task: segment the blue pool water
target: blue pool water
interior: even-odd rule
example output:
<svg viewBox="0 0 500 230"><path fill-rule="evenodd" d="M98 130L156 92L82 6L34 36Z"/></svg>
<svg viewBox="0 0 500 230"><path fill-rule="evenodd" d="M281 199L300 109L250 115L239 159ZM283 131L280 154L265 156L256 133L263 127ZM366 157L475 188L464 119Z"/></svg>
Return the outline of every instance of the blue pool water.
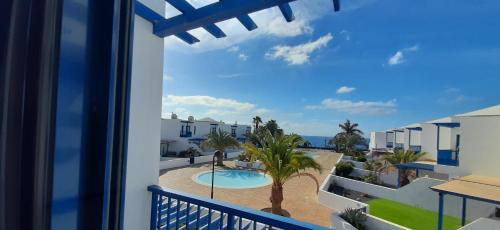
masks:
<svg viewBox="0 0 500 230"><path fill-rule="evenodd" d="M306 152L305 155L310 157L314 159L318 158L319 156L319 155L313 152Z"/></svg>
<svg viewBox="0 0 500 230"><path fill-rule="evenodd" d="M265 186L272 183L272 178L268 175L254 171L240 170L219 170L215 172L214 187L225 188L243 189L250 188L255 188ZM208 171L197 175L193 178L196 182L207 186L211 186L212 176L212 172Z"/></svg>

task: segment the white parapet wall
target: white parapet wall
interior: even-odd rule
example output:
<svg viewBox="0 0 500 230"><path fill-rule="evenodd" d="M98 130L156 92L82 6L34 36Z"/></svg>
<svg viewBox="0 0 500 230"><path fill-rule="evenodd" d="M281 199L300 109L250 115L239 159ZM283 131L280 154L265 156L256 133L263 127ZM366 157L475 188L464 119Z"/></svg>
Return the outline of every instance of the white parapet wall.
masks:
<svg viewBox="0 0 500 230"><path fill-rule="evenodd" d="M370 214L366 214L367 219L366 220L364 224L366 226L371 230L409 230L411 229L405 227L385 220L371 215ZM356 230L356 228L354 227L349 223L340 217L339 212L336 212L332 214L331 219L333 229L338 230Z"/></svg>
<svg viewBox="0 0 500 230"><path fill-rule="evenodd" d="M350 190L361 192L378 198L383 198L399 202L421 208L437 212L438 208L438 193L431 190L430 187L446 182L445 181L426 177L419 178L407 185L398 189L394 189L351 179L332 175L332 183ZM467 220L473 220L480 217L489 216L494 210L495 206L487 203L473 200L467 200ZM444 207L445 209L445 214L456 217L461 217L462 199L451 195L445 195Z"/></svg>
<svg viewBox="0 0 500 230"><path fill-rule="evenodd" d="M466 225L459 229L460 230L496 230L500 229L500 220L496 219L486 218L480 218Z"/></svg>
<svg viewBox="0 0 500 230"><path fill-rule="evenodd" d="M190 165L190 158L175 158L177 159L173 159L160 161L160 170L172 169L173 168L185 167ZM207 155L205 156L201 156L195 157L194 162L194 164L198 164L212 162L213 158L213 155ZM243 151L235 151L231 152L227 152L227 158L230 159L238 157L242 152Z"/></svg>

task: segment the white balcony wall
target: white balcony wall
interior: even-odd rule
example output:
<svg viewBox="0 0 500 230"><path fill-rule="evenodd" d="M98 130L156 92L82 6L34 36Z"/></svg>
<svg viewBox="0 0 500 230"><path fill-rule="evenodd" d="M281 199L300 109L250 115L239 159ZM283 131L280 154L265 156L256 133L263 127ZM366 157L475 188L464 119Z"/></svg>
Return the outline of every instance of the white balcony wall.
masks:
<svg viewBox="0 0 500 230"><path fill-rule="evenodd" d="M461 127L461 141L459 159L459 165L460 171L464 174L475 174L493 177L500 177L500 116L477 116L473 117L460 117Z"/></svg>
<svg viewBox="0 0 500 230"><path fill-rule="evenodd" d="M421 145L421 131L415 130L411 130L405 129L404 136L404 148L408 150L410 145L414 146L417 145ZM410 133L411 131L411 135L410 137ZM411 137L411 141L410 143L410 139Z"/></svg>
<svg viewBox="0 0 500 230"><path fill-rule="evenodd" d="M386 148L386 133L384 132L371 132L370 134L370 138L369 149L371 150L375 149L379 149Z"/></svg>
<svg viewBox="0 0 500 230"><path fill-rule="evenodd" d="M405 142L404 133L402 132L395 132L396 138L396 143L401 143L401 144Z"/></svg>
<svg viewBox="0 0 500 230"><path fill-rule="evenodd" d="M422 151L427 153L425 157L426 159L433 160L437 160L437 127L433 124L423 123L425 124L422 124L421 139L421 145Z"/></svg>
<svg viewBox="0 0 500 230"><path fill-rule="evenodd" d="M147 190L147 186L158 183L161 122L160 118L162 102L163 52L163 39L156 36L152 33L152 24L135 14L134 25L132 71L130 104L128 144L127 148L125 200L124 209L124 230L149 229L151 195ZM166 3L162 0L139 0L163 16Z"/></svg>

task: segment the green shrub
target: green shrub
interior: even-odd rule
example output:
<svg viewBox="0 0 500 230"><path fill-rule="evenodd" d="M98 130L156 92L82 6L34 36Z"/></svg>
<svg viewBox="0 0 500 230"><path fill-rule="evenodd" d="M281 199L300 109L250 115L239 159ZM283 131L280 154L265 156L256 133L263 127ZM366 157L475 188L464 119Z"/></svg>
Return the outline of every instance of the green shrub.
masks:
<svg viewBox="0 0 500 230"><path fill-rule="evenodd" d="M335 174L338 176L346 177L350 175L354 169L354 164L351 162L340 162L336 164Z"/></svg>
<svg viewBox="0 0 500 230"><path fill-rule="evenodd" d="M376 174L371 172L369 174L364 177L363 176L363 181L369 183L376 184L378 182L378 178Z"/></svg>
<svg viewBox="0 0 500 230"><path fill-rule="evenodd" d="M367 160L367 158L363 156L358 156L360 157L356 157L355 160L359 162L366 162Z"/></svg>
<svg viewBox="0 0 500 230"><path fill-rule="evenodd" d="M366 219L367 221L367 217L365 213L363 213L361 209L357 209L347 208L340 215L340 217L346 221L354 227L359 230L364 230L366 229L365 224Z"/></svg>

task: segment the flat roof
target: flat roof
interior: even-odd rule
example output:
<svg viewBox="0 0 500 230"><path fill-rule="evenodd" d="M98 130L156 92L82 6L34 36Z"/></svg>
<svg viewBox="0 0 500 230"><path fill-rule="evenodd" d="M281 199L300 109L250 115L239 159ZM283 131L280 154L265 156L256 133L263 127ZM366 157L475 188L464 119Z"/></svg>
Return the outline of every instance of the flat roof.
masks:
<svg viewBox="0 0 500 230"><path fill-rule="evenodd" d="M495 105L497 106L494 106L478 110L462 114L456 115L457 116L463 117L466 116L500 116L500 105Z"/></svg>
<svg viewBox="0 0 500 230"><path fill-rule="evenodd" d="M432 190L443 193L487 202L498 204L500 204L500 178L494 177L490 177L475 175L470 175L468 176L462 177L442 184L431 187Z"/></svg>

